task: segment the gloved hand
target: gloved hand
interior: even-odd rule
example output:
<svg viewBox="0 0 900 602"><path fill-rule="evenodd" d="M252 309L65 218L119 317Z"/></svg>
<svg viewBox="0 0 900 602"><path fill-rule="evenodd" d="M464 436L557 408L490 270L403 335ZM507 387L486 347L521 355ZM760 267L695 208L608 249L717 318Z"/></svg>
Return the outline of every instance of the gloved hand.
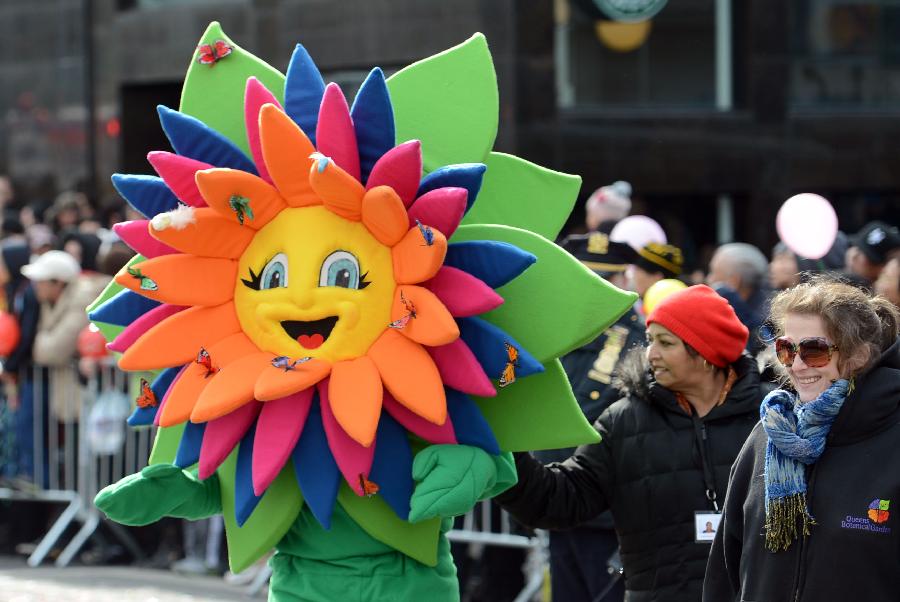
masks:
<svg viewBox="0 0 900 602"><path fill-rule="evenodd" d="M100 491L94 499L96 506L115 522L131 526L144 526L167 516L196 520L221 513L221 502L218 479L215 475L204 481L200 481L193 475L172 464L154 464L146 467L138 473L128 476Z"/></svg>
<svg viewBox="0 0 900 602"><path fill-rule="evenodd" d="M431 445L417 454L413 464L413 478L418 482L410 502L411 508L409 516L410 523L437 517L445 518L463 514L468 511L480 500L495 496L516 483L515 464L509 452L494 457L478 447L463 445Z"/></svg>

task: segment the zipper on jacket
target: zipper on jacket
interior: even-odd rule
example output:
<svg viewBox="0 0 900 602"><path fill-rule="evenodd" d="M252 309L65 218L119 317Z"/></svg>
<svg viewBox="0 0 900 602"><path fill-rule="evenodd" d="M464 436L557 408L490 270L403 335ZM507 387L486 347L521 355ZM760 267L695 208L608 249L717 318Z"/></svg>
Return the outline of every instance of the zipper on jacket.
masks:
<svg viewBox="0 0 900 602"><path fill-rule="evenodd" d="M805 565L804 561L807 548L805 545L806 536L801 534L799 541L799 545L796 575L794 590L793 602L799 602L802 589L804 584L805 572ZM808 475L808 483L806 495L808 507L811 503L812 495L816 472L817 464L813 464Z"/></svg>

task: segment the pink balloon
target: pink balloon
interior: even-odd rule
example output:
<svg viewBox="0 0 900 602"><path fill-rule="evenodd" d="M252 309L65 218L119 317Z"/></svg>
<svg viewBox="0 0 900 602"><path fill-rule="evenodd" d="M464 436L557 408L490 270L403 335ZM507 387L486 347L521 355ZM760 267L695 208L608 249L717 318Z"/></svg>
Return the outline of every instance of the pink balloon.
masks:
<svg viewBox="0 0 900 602"><path fill-rule="evenodd" d="M838 229L838 221L834 210L828 200L816 194L810 193L801 193L786 200L778 212L776 219L776 228L779 236L786 246L803 258L818 259L826 255L834 243Z"/></svg>
<svg viewBox="0 0 900 602"><path fill-rule="evenodd" d="M639 215L625 217L615 225L610 234L610 240L617 242L624 242L636 250L640 250L649 243L656 243L665 244L667 239L662 227L654 220L646 216Z"/></svg>

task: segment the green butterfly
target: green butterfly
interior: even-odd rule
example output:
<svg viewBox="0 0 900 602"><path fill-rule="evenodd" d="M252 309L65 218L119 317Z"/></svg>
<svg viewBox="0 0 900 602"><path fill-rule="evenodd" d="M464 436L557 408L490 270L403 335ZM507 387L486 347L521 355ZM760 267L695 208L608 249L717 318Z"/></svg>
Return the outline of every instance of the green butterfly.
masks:
<svg viewBox="0 0 900 602"><path fill-rule="evenodd" d="M142 274L139 268L133 267L127 267L127 273L136 279L140 280L140 288L143 290L154 291L158 290L158 284L150 278Z"/></svg>
<svg viewBox="0 0 900 602"><path fill-rule="evenodd" d="M250 205L250 199L248 198L237 195L232 195L229 200L229 207L236 213L239 223L243 226L245 217L251 220L254 220L254 215Z"/></svg>

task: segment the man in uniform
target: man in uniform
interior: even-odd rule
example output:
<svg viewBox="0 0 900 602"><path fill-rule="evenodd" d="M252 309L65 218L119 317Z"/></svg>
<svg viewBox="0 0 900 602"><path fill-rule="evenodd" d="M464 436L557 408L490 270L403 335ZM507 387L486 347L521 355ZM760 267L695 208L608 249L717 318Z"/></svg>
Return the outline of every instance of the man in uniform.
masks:
<svg viewBox="0 0 900 602"><path fill-rule="evenodd" d="M611 514L606 512L599 517L575 529L551 532L550 537L551 583L553 600L620 602L624 596L624 587L619 576L618 545ZM618 363L628 350L641 343L644 337L644 321L632 307L617 321L591 342L563 357L562 362L577 400L587 419L593 423L610 404L622 396L611 384ZM607 234L599 232L567 237L561 245L589 268L615 286L625 289L627 284L625 273L628 266L638 260L637 254L628 244L610 241ZM575 449L535 452L536 457L544 463L566 460Z"/></svg>

